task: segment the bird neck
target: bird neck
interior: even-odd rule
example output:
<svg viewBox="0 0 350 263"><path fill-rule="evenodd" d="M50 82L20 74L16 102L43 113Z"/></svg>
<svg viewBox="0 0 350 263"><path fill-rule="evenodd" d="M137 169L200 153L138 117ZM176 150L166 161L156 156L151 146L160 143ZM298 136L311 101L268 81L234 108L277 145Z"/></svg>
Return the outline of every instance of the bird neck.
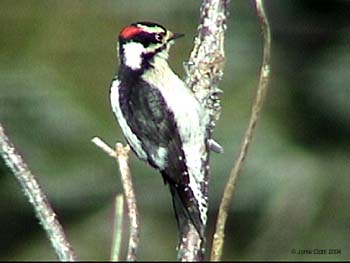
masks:
<svg viewBox="0 0 350 263"><path fill-rule="evenodd" d="M167 60L168 56L167 52L165 50L155 54L141 54L140 58L127 56L121 56L122 59L119 68L118 76L121 81L130 84L137 82L142 77L148 76L149 77L158 78L174 74L169 65Z"/></svg>
<svg viewBox="0 0 350 263"><path fill-rule="evenodd" d="M133 42L128 43L124 44L119 47L119 54L121 65L128 67L132 70L137 71L141 70L145 70L151 67L157 67L158 63L164 64L164 62L167 63L168 56L170 45L168 45L153 51L147 50L141 43Z"/></svg>

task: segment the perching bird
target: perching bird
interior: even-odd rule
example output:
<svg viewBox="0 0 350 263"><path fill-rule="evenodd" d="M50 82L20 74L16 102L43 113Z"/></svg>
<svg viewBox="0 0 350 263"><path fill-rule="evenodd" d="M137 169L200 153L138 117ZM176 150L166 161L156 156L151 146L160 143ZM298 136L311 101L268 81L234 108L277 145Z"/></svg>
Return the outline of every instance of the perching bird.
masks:
<svg viewBox="0 0 350 263"><path fill-rule="evenodd" d="M201 238L204 238L204 229L207 219L207 186L204 179L208 172L208 154L207 125L209 117L193 93L168 65L168 55L170 46L183 34L173 33L162 26L152 22L137 22L125 27L119 34L119 58L120 62L118 74L113 80L111 86L110 97L112 108L127 141L134 153L141 159L147 162L161 173L165 182L169 185L172 196L176 216L181 236L186 231L189 221L195 226Z"/></svg>

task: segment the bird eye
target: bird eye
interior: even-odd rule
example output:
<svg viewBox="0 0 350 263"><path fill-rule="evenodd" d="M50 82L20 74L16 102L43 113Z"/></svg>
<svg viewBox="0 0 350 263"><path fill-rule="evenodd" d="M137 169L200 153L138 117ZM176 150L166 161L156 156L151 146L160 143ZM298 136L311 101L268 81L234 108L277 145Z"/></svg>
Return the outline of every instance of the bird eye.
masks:
<svg viewBox="0 0 350 263"><path fill-rule="evenodd" d="M156 34L155 35L155 40L159 42L161 42L163 40L164 34L160 33Z"/></svg>

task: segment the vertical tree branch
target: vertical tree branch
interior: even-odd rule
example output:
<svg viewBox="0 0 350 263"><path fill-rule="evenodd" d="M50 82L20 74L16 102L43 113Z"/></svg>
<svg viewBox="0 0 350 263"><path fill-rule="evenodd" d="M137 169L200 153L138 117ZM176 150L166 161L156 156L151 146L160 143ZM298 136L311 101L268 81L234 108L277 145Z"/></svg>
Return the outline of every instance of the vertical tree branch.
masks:
<svg viewBox="0 0 350 263"><path fill-rule="evenodd" d="M136 261L136 257L139 240L139 215L137 207L136 202L135 192L133 187L131 174L128 163L130 149L129 145L124 147L121 143L117 143L115 151L105 143L98 137L93 137L92 142L94 143L104 151L110 156L116 159L117 163L118 163L121 175L121 179L123 187L125 199L127 204L128 211L128 215L130 222L130 229L129 244L127 258L128 261Z"/></svg>
<svg viewBox="0 0 350 263"><path fill-rule="evenodd" d="M224 35L226 28L226 21L228 14L228 6L229 0L204 0L201 7L200 16L200 23L198 27L198 34L194 41L194 46L187 63L185 63L185 67L187 74L185 81L186 85L191 88L197 98L202 104L208 112L210 116L210 128L213 129L220 115L221 108L218 96L223 92L218 87L218 86L223 76L223 71L225 62L224 43Z"/></svg>
<svg viewBox="0 0 350 263"><path fill-rule="evenodd" d="M56 215L52 209L46 196L40 187L35 177L31 172L26 164L13 145L9 138L7 137L1 124L0 125L0 154L9 168L15 176L26 196L28 197L29 201L33 206L36 215L47 234L50 241L56 253L59 260L64 261L75 261L76 259L70 244L66 238L62 227L56 217Z"/></svg>
<svg viewBox="0 0 350 263"><path fill-rule="evenodd" d="M181 261L189 262L194 261L200 261L204 260L204 251L205 253L204 244L204 240L201 239L195 227L190 223L188 227L187 231L184 235L180 237L180 241L178 255L178 259Z"/></svg>
<svg viewBox="0 0 350 263"><path fill-rule="evenodd" d="M122 194L117 194L115 200L115 212L114 217L113 236L111 254L111 261L120 261L122 260L120 254L121 247L122 241L123 225L124 205L124 198Z"/></svg>
<svg viewBox="0 0 350 263"><path fill-rule="evenodd" d="M219 261L221 257L224 240L224 231L230 203L234 194L235 184L242 166L244 160L246 156L256 127L267 90L270 72L270 57L271 35L269 26L262 3L262 0L256 0L257 13L264 39L264 43L263 60L260 73L260 77L256 95L254 102L252 106L251 115L249 123L242 142L238 157L232 170L225 188L219 210L213 242L211 257L211 261Z"/></svg>
<svg viewBox="0 0 350 263"><path fill-rule="evenodd" d="M226 27L226 21L228 4L229 0L203 0L200 12L200 22L198 28L198 34L194 40L194 46L189 59L185 66L187 75L185 79L185 83L194 93L194 94L204 107L208 114L207 126L208 128L208 142L211 142L211 134L216 122L220 115L220 101L218 95L223 92L217 87L223 76L224 60L224 35ZM183 261L199 261L204 259L205 243L200 237L193 225L189 222L188 231L180 239L178 258ZM209 146L200 153L206 175L204 181L202 190L206 198L206 205L208 206L209 161L210 144Z"/></svg>
<svg viewBox="0 0 350 263"><path fill-rule="evenodd" d="M135 193L132 182L132 179L128 163L130 148L128 145L124 147L121 143L117 143L116 147L117 157L117 161L118 161L123 185L124 193L128 209L128 213L130 221L130 232L129 245L127 257L127 261L136 261L136 257L139 240L139 219L138 212L136 204L136 198Z"/></svg>

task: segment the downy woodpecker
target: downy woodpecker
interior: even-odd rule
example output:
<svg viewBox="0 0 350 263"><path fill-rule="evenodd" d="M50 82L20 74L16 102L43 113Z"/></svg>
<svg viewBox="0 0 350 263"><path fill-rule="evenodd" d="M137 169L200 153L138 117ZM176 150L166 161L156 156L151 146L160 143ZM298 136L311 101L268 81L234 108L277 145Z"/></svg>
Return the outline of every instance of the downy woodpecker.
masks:
<svg viewBox="0 0 350 263"><path fill-rule="evenodd" d="M177 33L173 33L162 26L152 22L137 22L125 27L119 34L119 71L111 83L110 98L112 108L127 141L134 153L141 159L148 162L151 166L159 170L165 182L169 185L180 233L183 234L190 220L202 238L204 238L204 228L207 218L207 186L204 179L208 172L208 149L206 124L208 123L208 117L201 105L192 92L178 76L172 70L167 63L169 50L175 39L184 35Z"/></svg>

